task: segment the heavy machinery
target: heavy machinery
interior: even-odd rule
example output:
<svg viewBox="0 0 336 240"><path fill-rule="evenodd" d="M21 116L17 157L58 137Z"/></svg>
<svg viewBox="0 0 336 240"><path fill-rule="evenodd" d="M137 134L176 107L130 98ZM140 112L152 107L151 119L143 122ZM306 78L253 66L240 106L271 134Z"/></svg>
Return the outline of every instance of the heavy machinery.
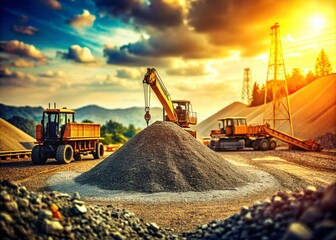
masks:
<svg viewBox="0 0 336 240"><path fill-rule="evenodd" d="M148 68L143 80L144 91L145 99L145 115L144 117L148 125L150 118L150 90L152 89L158 98L163 107L163 120L175 123L181 127L184 128L196 138L196 131L188 129L191 125L197 125L197 117L196 113L192 111L192 106L189 100L171 100L170 95L158 74L155 68Z"/></svg>
<svg viewBox="0 0 336 240"><path fill-rule="evenodd" d="M313 140L306 140L306 141L299 139L287 134L274 129L270 128L268 124L262 125L247 125L247 120L243 117L230 117L228 118L218 119L219 125L219 130L211 130L210 134L211 138L210 142L208 146L212 149L218 151L228 149L242 149L246 147L254 148L252 149L256 150L260 150L264 151L269 150L274 150L277 145L275 139L278 139L291 145L297 148L306 150L311 151L321 151L322 147Z"/></svg>
<svg viewBox="0 0 336 240"><path fill-rule="evenodd" d="M43 111L41 123L36 125L36 135L37 145L33 147L31 157L33 164L42 164L46 162L48 158L54 158L61 163L69 163L73 160L81 160L81 155L93 154L94 159L100 159L104 154L104 147L100 140L101 140L100 133L100 124L90 123L75 123L75 111L70 109L64 108L59 109L55 106L52 110L49 105L49 108Z"/></svg>

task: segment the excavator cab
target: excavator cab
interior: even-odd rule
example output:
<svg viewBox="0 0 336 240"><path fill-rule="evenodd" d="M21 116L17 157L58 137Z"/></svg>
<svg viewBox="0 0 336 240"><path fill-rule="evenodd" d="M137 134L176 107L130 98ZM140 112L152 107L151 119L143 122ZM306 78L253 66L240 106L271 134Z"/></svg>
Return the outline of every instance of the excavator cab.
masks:
<svg viewBox="0 0 336 240"><path fill-rule="evenodd" d="M196 125L197 123L197 113L192 111L192 106L190 102L191 101L183 100L173 100L172 102L177 116L178 124L182 127L189 127L190 123L192 125Z"/></svg>

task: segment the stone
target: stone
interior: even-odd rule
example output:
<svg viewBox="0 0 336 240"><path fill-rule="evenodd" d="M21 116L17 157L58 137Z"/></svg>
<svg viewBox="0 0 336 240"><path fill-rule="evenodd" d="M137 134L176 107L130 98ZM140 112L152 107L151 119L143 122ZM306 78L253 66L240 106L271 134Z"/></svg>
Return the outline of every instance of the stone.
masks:
<svg viewBox="0 0 336 240"><path fill-rule="evenodd" d="M29 200L25 198L19 198L17 201L19 207L23 208L27 208L29 205Z"/></svg>
<svg viewBox="0 0 336 240"><path fill-rule="evenodd" d="M326 189L321 202L322 207L326 210L330 210L336 212L336 183L332 183L334 184L329 185Z"/></svg>
<svg viewBox="0 0 336 240"><path fill-rule="evenodd" d="M63 231L64 228L63 227L60 223L59 221L50 220L46 219L44 219L42 224L42 228L45 233L50 234L54 234L54 233Z"/></svg>
<svg viewBox="0 0 336 240"><path fill-rule="evenodd" d="M292 223L291 223L284 238L284 240L296 240L294 239L301 240L308 240L312 239L313 235L312 231L306 226L303 224L296 222Z"/></svg>
<svg viewBox="0 0 336 240"><path fill-rule="evenodd" d="M9 202L5 202L5 206L6 208L9 212L13 212L18 211L18 203L17 205L16 201L7 201Z"/></svg>
<svg viewBox="0 0 336 240"><path fill-rule="evenodd" d="M79 200L81 198L79 193L77 192L76 192L72 195L71 200Z"/></svg>
<svg viewBox="0 0 336 240"><path fill-rule="evenodd" d="M4 212L1 212L0 215L0 219L10 224L11 223L13 223L13 219L12 216Z"/></svg>
<svg viewBox="0 0 336 240"><path fill-rule="evenodd" d="M324 214L321 209L320 209L316 207L310 207L303 213L300 219L300 221L308 225L309 226L313 226L315 222L316 223L323 219L323 216Z"/></svg>
<svg viewBox="0 0 336 240"><path fill-rule="evenodd" d="M77 215L84 214L87 212L87 209L85 205L74 204L73 208L72 208L74 213Z"/></svg>

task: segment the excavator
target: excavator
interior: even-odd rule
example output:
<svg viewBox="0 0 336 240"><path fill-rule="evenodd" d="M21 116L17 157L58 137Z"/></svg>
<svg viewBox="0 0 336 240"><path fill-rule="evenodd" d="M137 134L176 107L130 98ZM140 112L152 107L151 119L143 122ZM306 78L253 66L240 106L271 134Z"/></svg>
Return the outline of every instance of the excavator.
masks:
<svg viewBox="0 0 336 240"><path fill-rule="evenodd" d="M151 89L153 90L163 107L163 120L175 123L184 129L196 138L196 131L189 129L190 125L197 125L197 114L192 109L192 104L187 100L172 100L169 93L155 68L147 68L147 72L144 76L143 82L145 102L145 113L144 117L148 126L151 117L150 112L150 101Z"/></svg>

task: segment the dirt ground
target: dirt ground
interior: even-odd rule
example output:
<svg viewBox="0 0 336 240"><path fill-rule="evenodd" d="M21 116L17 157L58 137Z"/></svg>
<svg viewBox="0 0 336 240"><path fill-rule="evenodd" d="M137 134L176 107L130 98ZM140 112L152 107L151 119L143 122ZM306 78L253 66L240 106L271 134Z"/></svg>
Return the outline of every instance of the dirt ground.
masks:
<svg viewBox="0 0 336 240"><path fill-rule="evenodd" d="M262 201L270 196L277 191L302 189L308 185L319 186L326 186L331 183L336 181L336 152L332 151L324 151L320 153L298 151L283 149L263 152L257 151L228 151L220 153L223 158L234 164L251 168L257 171L263 171L271 175L277 180L277 185L273 187L274 192L266 191L258 191L254 194L243 194L236 199L217 200L186 202L165 202L161 203L117 201L113 200L109 201L98 201L86 200L87 204L98 205L107 205L111 204L118 208L124 208L135 213L138 217L142 218L147 222L154 222L165 228L173 228L176 232L193 230L199 225L207 223L215 219L224 219L229 216L240 211L241 207L251 205L257 201ZM93 160L89 157L85 157L82 161L72 163L65 165L61 165L53 160L48 160L46 164L37 166L32 164L30 159L0 161L0 180L8 179L20 182L32 191L43 191L50 190L46 183L48 179L56 173L69 171L82 172L87 171L103 160Z"/></svg>

